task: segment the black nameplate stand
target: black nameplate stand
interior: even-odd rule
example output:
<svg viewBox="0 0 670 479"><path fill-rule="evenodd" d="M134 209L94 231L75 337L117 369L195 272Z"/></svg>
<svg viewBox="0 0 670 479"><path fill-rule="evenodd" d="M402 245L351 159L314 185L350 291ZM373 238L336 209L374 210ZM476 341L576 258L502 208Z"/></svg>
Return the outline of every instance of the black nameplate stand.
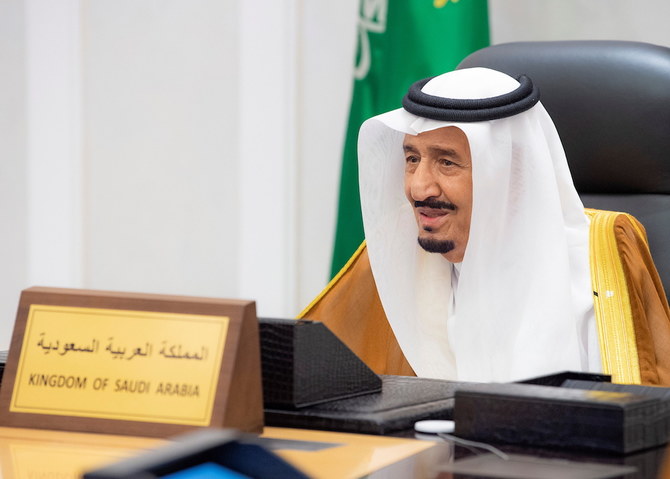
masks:
<svg viewBox="0 0 670 479"><path fill-rule="evenodd" d="M260 329L265 419L265 426L308 428L372 434L385 434L412 429L414 422L423 419L452 419L454 391L461 383L411 377L389 376L378 376L372 371L322 323L303 320L270 319L260 318Z"/></svg>
<svg viewBox="0 0 670 479"><path fill-rule="evenodd" d="M268 406L298 408L340 399L348 398L380 391L382 386L381 379L372 371L322 323L302 320L259 318L264 404Z"/></svg>

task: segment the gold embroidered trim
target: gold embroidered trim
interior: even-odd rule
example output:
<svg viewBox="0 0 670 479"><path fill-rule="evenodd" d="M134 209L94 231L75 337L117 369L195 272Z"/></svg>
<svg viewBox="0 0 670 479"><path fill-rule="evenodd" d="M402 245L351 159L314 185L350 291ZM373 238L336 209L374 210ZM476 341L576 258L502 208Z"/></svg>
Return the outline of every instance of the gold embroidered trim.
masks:
<svg viewBox="0 0 670 479"><path fill-rule="evenodd" d="M601 352L602 365L604 373L612 375L613 382L628 384L641 384L640 369L628 289L614 233L614 224L617 216L623 213L585 209L586 214L591 218L590 235L590 257L592 284L594 296L594 307Z"/></svg>
<svg viewBox="0 0 670 479"><path fill-rule="evenodd" d="M337 274L311 303L300 312L296 319L303 319L310 311L339 281L351 267L361 254L366 245L365 239L352 256Z"/></svg>

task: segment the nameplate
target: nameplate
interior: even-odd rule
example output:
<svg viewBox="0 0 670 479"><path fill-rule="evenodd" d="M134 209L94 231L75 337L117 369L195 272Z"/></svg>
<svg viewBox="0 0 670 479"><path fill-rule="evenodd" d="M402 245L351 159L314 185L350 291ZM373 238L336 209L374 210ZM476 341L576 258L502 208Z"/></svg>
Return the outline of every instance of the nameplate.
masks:
<svg viewBox="0 0 670 479"><path fill-rule="evenodd" d="M253 302L182 297L42 288L30 288L22 293L14 333L0 393L0 425L155 436L170 435L197 427L233 427L249 431L262 430L262 401L257 321Z"/></svg>

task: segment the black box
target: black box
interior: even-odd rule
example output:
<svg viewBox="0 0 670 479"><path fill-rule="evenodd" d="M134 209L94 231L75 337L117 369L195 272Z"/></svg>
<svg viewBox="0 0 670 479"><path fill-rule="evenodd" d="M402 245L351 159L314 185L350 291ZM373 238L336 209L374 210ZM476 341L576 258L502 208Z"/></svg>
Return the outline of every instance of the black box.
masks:
<svg viewBox="0 0 670 479"><path fill-rule="evenodd" d="M487 442L589 449L622 453L628 453L664 444L667 436L664 432L670 413L661 399L627 393L573 389L523 384L481 384L461 387L455 393L454 417L456 424L455 435L464 438Z"/></svg>

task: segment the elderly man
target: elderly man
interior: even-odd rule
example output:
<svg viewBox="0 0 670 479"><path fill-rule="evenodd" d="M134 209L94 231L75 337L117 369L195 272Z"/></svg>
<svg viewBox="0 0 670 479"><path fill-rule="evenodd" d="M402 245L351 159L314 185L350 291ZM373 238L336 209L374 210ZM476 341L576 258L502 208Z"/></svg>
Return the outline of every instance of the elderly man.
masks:
<svg viewBox="0 0 670 479"><path fill-rule="evenodd" d="M643 228L630 215L585 210L574 187L559 137L530 79L522 76L517 80L494 70L478 68L455 71L415 84L403 100L403 108L366 120L359 133L359 175L366 242L320 296L299 316L323 321L378 373L476 381L510 381L564 370L605 372L621 383L670 384L670 313L664 291L650 257Z"/></svg>

